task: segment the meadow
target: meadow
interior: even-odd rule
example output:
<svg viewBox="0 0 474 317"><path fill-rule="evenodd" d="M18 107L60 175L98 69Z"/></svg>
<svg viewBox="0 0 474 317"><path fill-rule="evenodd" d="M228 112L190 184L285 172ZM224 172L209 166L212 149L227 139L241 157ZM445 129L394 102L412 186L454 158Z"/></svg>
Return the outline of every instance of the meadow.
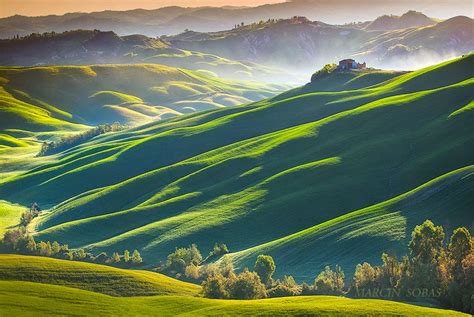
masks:
<svg viewBox="0 0 474 317"><path fill-rule="evenodd" d="M177 281L152 272L121 270L99 265L36 257L27 257L11 255L0 255L0 270L2 278L0 282L0 309L5 315L25 316L62 315L81 316L85 315L108 316L137 316L149 315L172 316L182 315L187 316L237 316L241 315L276 316L294 315L317 316L345 316L349 314L356 316L435 316L468 316L462 313L441 309L424 307L389 301L370 299L353 299L331 296L308 296L239 301L235 300L215 300L198 297L199 286ZM28 274L28 272L37 272L37 274ZM5 272L9 273L5 279Z"/></svg>

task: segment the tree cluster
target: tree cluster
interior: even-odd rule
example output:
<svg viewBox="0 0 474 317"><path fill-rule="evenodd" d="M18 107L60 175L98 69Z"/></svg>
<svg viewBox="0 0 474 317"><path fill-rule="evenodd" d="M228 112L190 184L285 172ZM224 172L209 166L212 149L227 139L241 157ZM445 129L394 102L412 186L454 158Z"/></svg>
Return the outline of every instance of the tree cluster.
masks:
<svg viewBox="0 0 474 317"><path fill-rule="evenodd" d="M185 277L189 279L199 280L208 276L208 272L217 270L216 268L212 263L206 264L229 252L227 245L223 243L215 243L214 248L210 251L208 256L203 260L201 252L195 244L193 244L188 247L176 248L174 252L168 255L165 262L158 266L156 270L166 274L175 276L177 278Z"/></svg>
<svg viewBox="0 0 474 317"><path fill-rule="evenodd" d="M50 155L61 152L92 139L93 137L109 132L116 132L127 128L128 127L117 122L116 122L112 124L103 124L91 129L84 132L68 136L62 138L58 141L48 142L43 142L40 152L37 155L38 157Z"/></svg>
<svg viewBox="0 0 474 317"><path fill-rule="evenodd" d="M435 226L430 220L426 220L423 224L416 226L412 233L408 247L410 255L402 257L400 261L394 256L382 254L382 266L373 266L367 263L357 265L349 292L352 296L365 290L384 289L389 289L403 297L411 296L414 290L426 290L426 296L437 298L448 307L458 310L472 313L474 309L471 297L474 292L474 241L468 229L463 227L455 229L447 244L445 241L445 234L442 226ZM367 297L375 295L365 293Z"/></svg>
<svg viewBox="0 0 474 317"><path fill-rule="evenodd" d="M357 265L351 282L346 285L344 272L337 264L334 269L328 266L317 276L312 284L303 283L299 285L292 276L284 276L282 280L273 281L273 276L276 266L272 257L268 255L259 255L256 260L253 273L247 270L238 275L234 272L232 262L225 256L221 261L226 264L214 270L207 269L207 273L199 276L205 279L203 286L203 293L205 297L216 298L229 298L242 299L304 295L347 295L357 297L391 297L396 293L400 298L415 300L409 296L424 295L429 298L437 299L447 307L466 312L473 312L472 294L474 293L474 239L467 228L462 227L455 229L447 244L443 227L434 225L429 219L422 224L417 226L413 230L408 248L409 254L399 259L395 256L384 253L381 258L382 265L374 266L366 262ZM382 294L381 290L390 290ZM238 277L239 283L234 281Z"/></svg>
<svg viewBox="0 0 474 317"><path fill-rule="evenodd" d="M71 260L102 264L107 264L117 266L123 266L128 267L137 266L141 264L143 260L138 250L134 250L132 254L126 249L121 256L116 251L109 257L105 252L95 255L82 249L70 249L67 244L61 244L56 241L52 242L48 241L41 241L37 243L32 236L28 234L24 225L19 227L6 231L1 244L1 249L5 252L7 252L30 255L36 255Z"/></svg>
<svg viewBox="0 0 474 317"><path fill-rule="evenodd" d="M337 69L337 65L335 64L326 64L323 68L314 73L311 78L311 82L314 82L319 79L323 78L327 76L333 72Z"/></svg>
<svg viewBox="0 0 474 317"><path fill-rule="evenodd" d="M32 204L29 210L22 213L20 217L20 225L25 227L35 218L41 213L41 210L38 204L36 202Z"/></svg>

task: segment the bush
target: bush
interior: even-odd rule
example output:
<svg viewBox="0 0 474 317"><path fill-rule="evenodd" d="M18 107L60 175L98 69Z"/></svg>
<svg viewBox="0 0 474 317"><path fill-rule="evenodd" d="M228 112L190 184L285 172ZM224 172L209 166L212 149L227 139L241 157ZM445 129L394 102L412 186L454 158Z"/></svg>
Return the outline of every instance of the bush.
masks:
<svg viewBox="0 0 474 317"><path fill-rule="evenodd" d="M259 276L255 272L251 272L246 269L244 271L235 277L228 280L227 289L229 294L229 298L236 299L257 299L266 297L266 290L264 285L261 281Z"/></svg>

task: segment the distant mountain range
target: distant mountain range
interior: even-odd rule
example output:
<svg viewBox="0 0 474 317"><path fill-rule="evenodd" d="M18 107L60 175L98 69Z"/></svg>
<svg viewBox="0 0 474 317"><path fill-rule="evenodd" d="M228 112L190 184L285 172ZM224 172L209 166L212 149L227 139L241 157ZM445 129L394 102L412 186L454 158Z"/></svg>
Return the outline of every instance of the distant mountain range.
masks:
<svg viewBox="0 0 474 317"><path fill-rule="evenodd" d="M284 20L275 20L238 27L233 30L209 33L202 33L190 31L174 36L162 38L176 47L219 55L227 58L251 61L268 65L276 65L289 69L303 71L321 66L329 62L336 62L340 59L350 57L367 62L368 66L385 69L415 69L474 51L474 20L464 16L458 16L438 23L419 13L409 12L401 17L382 17L364 26L358 25L338 26L310 20L300 17ZM403 26L411 27L389 31L376 29L394 29ZM411 26L429 23L428 26L415 27Z"/></svg>
<svg viewBox="0 0 474 317"><path fill-rule="evenodd" d="M304 17L275 20L236 26L231 30L207 33L203 32L187 31L177 35L153 38L142 35L120 36L113 32L75 30L61 33L34 34L8 40L0 40L0 65L19 66L52 65L80 65L122 63L154 63L200 71L221 77L236 79L250 79L277 82L295 82L299 73L307 75L327 63L350 57L367 63L369 67L384 69L415 69L448 59L466 54L474 50L474 20L468 17L460 16L438 22L419 12L410 11L400 16L382 16L371 22L340 26L310 20Z"/></svg>
<svg viewBox="0 0 474 317"><path fill-rule="evenodd" d="M472 2L463 0L384 1L382 6L379 0L367 0L356 3L349 0L294 0L275 4L270 4L253 7L200 7L196 8L168 7L152 10L107 11L88 13L70 13L59 16L53 15L36 17L16 16L0 19L0 38L6 38L18 35L22 36L35 32L43 33L52 31L59 32L76 29L92 29L111 30L120 35L143 34L150 36L157 36L175 34L182 32L186 29L202 32L208 32L229 29L242 22L246 24L268 19L289 18L295 16L305 16L312 20L322 21L333 24L343 24L351 22L372 20L384 14L401 14L409 10L415 10L422 11L431 16L439 18L446 18L456 15L472 14Z"/></svg>

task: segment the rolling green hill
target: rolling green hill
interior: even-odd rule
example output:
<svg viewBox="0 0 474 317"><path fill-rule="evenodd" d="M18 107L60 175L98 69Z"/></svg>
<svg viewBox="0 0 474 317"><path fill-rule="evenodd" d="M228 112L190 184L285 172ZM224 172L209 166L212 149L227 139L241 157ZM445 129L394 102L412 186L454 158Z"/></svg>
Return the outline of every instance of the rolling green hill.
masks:
<svg viewBox="0 0 474 317"><path fill-rule="evenodd" d="M181 315L186 316L249 316L262 315L281 316L294 315L317 316L348 316L374 316L382 314L388 316L469 316L465 314L447 310L423 307L395 302L379 300L359 299L355 300L341 297L319 296L265 299L266 300L216 300L192 297L176 296L115 297L105 295L88 291L60 286L18 281L0 281L0 310L7 315L22 316L62 315L81 316L87 315L102 316L126 316L135 315L146 316L150 315L171 316Z"/></svg>
<svg viewBox="0 0 474 317"><path fill-rule="evenodd" d="M6 255L0 255L0 280L30 282L59 285L115 296L135 296L168 295L193 296L198 294L200 287L196 285L179 281L160 274L147 271L118 269L108 266L49 258L32 256Z"/></svg>
<svg viewBox="0 0 474 317"><path fill-rule="evenodd" d="M36 66L59 65L129 64L160 64L168 66L193 70L206 74L230 79L261 80L269 82L288 82L294 78L289 76L287 72L249 62L226 59L212 54L206 54L172 47L166 42L158 38L139 35L119 36L111 31L106 32L97 30L69 30L62 33L56 33L32 34L19 38L0 40L0 66Z"/></svg>
<svg viewBox="0 0 474 317"><path fill-rule="evenodd" d="M39 219L35 232L38 240L57 240L75 247L83 247L98 252L138 248L149 268L177 247L196 243L205 253L217 242L226 242L238 267L248 266L257 254L265 251L277 259L277 276L292 273L299 280L310 280L327 264L341 263L348 276L359 261L376 259L382 251L405 253L408 235L416 224L427 218L444 225L449 230L472 221L473 124L472 101L474 55L467 56L414 72L398 75L368 74L366 80L356 75L352 87L344 77L335 91L319 91L317 82L253 104L219 109L148 124L110 135L104 135L61 154L58 159L0 182L0 197L8 201L28 204L34 201L47 206L56 205Z"/></svg>
<svg viewBox="0 0 474 317"><path fill-rule="evenodd" d="M48 161L45 159L33 159L39 151L41 141L53 141L65 136L87 130L96 125L116 121L126 124L135 125L184 114L242 104L270 97L283 90L284 86L247 81L232 81L206 75L201 72L175 68L154 64L131 65L61 66L23 68L17 67L0 67L0 176L4 178Z"/></svg>
<svg viewBox="0 0 474 317"><path fill-rule="evenodd" d="M275 94L281 87L249 82L228 81L203 75L196 72L153 64L134 65L59 66L26 68L4 67L0 68L1 125L2 129L12 128L33 131L70 130L84 128L83 124L90 125L106 122L120 121L126 123L142 123L147 121L181 113L184 107L183 102L200 102L193 111L206 110L258 100Z"/></svg>

